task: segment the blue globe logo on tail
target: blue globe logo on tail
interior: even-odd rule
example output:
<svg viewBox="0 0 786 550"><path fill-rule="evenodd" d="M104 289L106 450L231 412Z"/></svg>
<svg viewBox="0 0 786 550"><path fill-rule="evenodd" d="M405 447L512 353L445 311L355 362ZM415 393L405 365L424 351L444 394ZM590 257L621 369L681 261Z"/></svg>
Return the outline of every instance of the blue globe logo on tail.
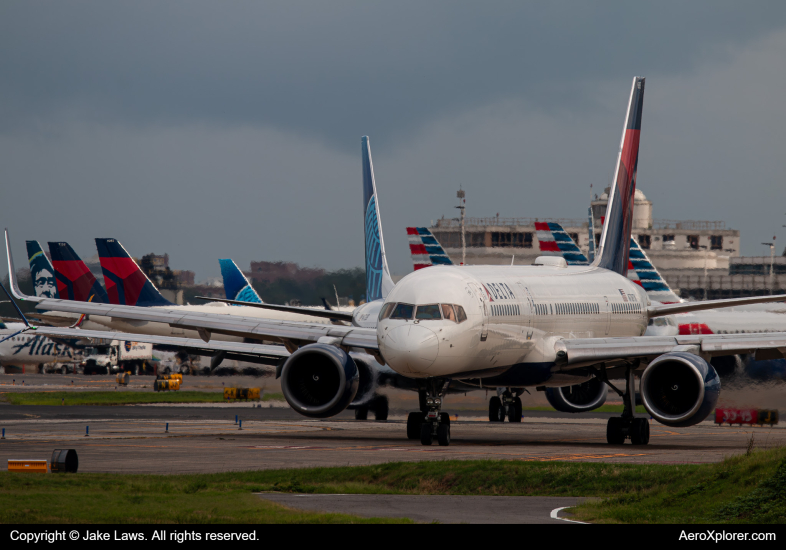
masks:
<svg viewBox="0 0 786 550"><path fill-rule="evenodd" d="M382 298L382 278L383 274L380 236L376 205L375 195L372 195L366 207L365 224L365 238L366 248L365 252L366 262L367 296L367 301L372 301Z"/></svg>

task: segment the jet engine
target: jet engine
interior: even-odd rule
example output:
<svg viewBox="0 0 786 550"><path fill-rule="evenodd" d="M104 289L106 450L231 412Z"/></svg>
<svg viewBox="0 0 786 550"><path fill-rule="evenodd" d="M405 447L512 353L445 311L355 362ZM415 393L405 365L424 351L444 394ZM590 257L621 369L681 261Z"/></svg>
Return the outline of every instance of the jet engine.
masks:
<svg viewBox="0 0 786 550"><path fill-rule="evenodd" d="M345 352L339 348L326 344L310 344L295 351L285 362L281 372L281 387L286 400L295 411L305 416L316 418L325 418L333 416L346 409L356 396L360 379L359 370L354 360Z"/></svg>
<svg viewBox="0 0 786 550"><path fill-rule="evenodd" d="M659 356L649 364L641 376L640 387L643 404L652 417L664 425L675 427L684 427L694 425L704 420L714 408L719 396L721 387L720 379L714 368L702 358L687 352L673 352Z"/></svg>
<svg viewBox="0 0 786 550"><path fill-rule="evenodd" d="M595 377L588 381L584 383L576 385L563 387L552 387L546 388L545 393L550 404L557 410L561 412L578 413L592 411L604 404L607 396L607 385Z"/></svg>

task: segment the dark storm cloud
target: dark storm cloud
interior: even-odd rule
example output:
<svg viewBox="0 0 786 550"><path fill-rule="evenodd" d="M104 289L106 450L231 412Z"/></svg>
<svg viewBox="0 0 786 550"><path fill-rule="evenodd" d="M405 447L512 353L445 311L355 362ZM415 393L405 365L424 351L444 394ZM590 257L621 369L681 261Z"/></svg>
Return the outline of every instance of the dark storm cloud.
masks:
<svg viewBox="0 0 786 550"><path fill-rule="evenodd" d="M448 114L499 100L523 100L543 109L587 110L576 89L581 83L643 73L675 74L692 70L699 62L726 56L728 49L785 25L786 3L779 1L744 3L729 1L635 3L629 2L344 2L198 2L106 2L24 2L4 2L0 12L0 131L11 132L65 112L96 121L136 125L166 125L198 122L270 126L323 139L332 147L356 147L356 136L367 133L380 136L376 142L386 144Z"/></svg>

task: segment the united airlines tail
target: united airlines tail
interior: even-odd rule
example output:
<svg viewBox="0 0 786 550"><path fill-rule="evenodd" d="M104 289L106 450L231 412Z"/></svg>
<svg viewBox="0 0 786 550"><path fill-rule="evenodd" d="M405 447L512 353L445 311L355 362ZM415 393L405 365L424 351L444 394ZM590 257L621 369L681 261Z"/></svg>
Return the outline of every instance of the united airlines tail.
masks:
<svg viewBox="0 0 786 550"><path fill-rule="evenodd" d="M641 77L634 77L629 102L614 178L610 191L603 229L595 260L593 265L614 271L625 276L628 270L633 208L640 137L645 79Z"/></svg>
<svg viewBox="0 0 786 550"><path fill-rule="evenodd" d="M26 241L31 277L37 297L60 298L57 288L55 271L49 259L45 254L37 241Z"/></svg>
<svg viewBox="0 0 786 550"><path fill-rule="evenodd" d="M245 276L237 266L232 259L219 259L219 261L227 300L233 300L254 303L264 303L262 301Z"/></svg>
<svg viewBox="0 0 786 550"><path fill-rule="evenodd" d="M368 136L363 136L362 141L363 197L365 245L365 260L367 287L366 292L366 298L368 302L386 297L394 285L389 270L386 258L378 205L376 189Z"/></svg>
<svg viewBox="0 0 786 550"><path fill-rule="evenodd" d="M410 249L415 271L433 265L453 265L453 263L428 228L424 227L406 227Z"/></svg>
<svg viewBox="0 0 786 550"><path fill-rule="evenodd" d="M81 259L67 242L49 242L48 244L57 281L57 288L60 298L79 301L87 301L99 303L109 303L107 293Z"/></svg>
<svg viewBox="0 0 786 550"><path fill-rule="evenodd" d="M120 243L115 239L95 238L109 299L112 304L148 307L153 306L165 306L173 304L164 298Z"/></svg>
<svg viewBox="0 0 786 550"><path fill-rule="evenodd" d="M540 249L540 254L544 256L562 256L566 261L568 265L588 265L588 260L580 250L577 245L560 224L552 222L534 222Z"/></svg>

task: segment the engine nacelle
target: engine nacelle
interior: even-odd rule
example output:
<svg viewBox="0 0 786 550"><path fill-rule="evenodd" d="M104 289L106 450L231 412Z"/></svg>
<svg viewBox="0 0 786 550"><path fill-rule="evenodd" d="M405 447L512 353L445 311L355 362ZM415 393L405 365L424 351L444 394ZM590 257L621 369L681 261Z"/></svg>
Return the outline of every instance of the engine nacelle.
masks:
<svg viewBox="0 0 786 550"><path fill-rule="evenodd" d="M343 411L354 399L358 389L359 379L359 371L353 359L341 349L327 344L310 344L295 351L286 361L281 372L281 387L286 400L295 411L305 416L317 418L331 417Z"/></svg>
<svg viewBox="0 0 786 550"><path fill-rule="evenodd" d="M588 381L584 383L576 385L563 387L550 387L546 388L545 393L549 402L556 410L561 412L578 413L592 411L604 404L607 396L607 385L595 377Z"/></svg>
<svg viewBox="0 0 786 550"><path fill-rule="evenodd" d="M675 427L687 427L703 421L713 410L720 394L720 379L714 368L702 358L687 352L674 352L661 355L651 362L641 376L640 387L643 404L652 417L664 425Z"/></svg>
<svg viewBox="0 0 786 550"><path fill-rule="evenodd" d="M374 399L377 395L379 371L379 364L370 356L365 354L353 353L350 358L355 362L358 372L358 388L354 399L351 404L354 405L364 405Z"/></svg>

